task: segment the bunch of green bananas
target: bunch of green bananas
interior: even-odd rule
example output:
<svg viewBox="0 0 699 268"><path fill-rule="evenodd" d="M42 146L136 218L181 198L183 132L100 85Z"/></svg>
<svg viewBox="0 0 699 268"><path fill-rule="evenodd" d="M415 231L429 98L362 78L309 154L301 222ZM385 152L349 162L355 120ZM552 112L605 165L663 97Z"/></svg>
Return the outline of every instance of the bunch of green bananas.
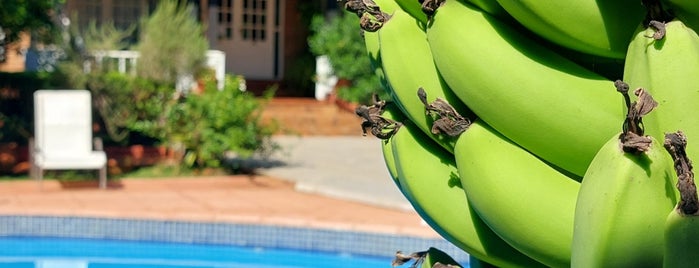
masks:
<svg viewBox="0 0 699 268"><path fill-rule="evenodd" d="M687 146L687 141L699 141L699 121L693 111L699 102L699 37L691 27L699 27L699 0L585 0L563 1L519 0L349 0L345 6L363 19L365 43L376 73L392 99L375 101L374 105L357 108L357 114L364 118L363 130L381 138L386 165L397 186L423 219L438 233L470 255L479 265L506 267L699 267L699 207L690 159L699 159L699 146Z"/></svg>

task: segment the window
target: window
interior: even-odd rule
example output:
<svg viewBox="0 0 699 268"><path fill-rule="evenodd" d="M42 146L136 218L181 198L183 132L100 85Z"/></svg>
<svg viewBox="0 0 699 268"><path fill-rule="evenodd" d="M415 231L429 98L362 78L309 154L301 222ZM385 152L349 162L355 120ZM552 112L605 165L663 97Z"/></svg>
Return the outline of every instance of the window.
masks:
<svg viewBox="0 0 699 268"><path fill-rule="evenodd" d="M218 16L219 30L220 28L218 37L221 39L229 40L233 39L233 27L234 25L233 16L234 18L233 11L234 10L233 5L234 4L233 0L222 0Z"/></svg>
<svg viewBox="0 0 699 268"><path fill-rule="evenodd" d="M268 22L267 13L267 0L243 0L242 17L242 24L241 31L243 40L256 41L263 41L267 39L266 26Z"/></svg>

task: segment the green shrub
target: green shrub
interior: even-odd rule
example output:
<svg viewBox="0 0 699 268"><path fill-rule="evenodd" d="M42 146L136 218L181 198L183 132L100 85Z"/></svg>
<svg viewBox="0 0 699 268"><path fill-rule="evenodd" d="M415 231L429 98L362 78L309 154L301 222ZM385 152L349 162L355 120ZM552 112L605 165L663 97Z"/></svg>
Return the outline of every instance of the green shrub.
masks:
<svg viewBox="0 0 699 268"><path fill-rule="evenodd" d="M220 168L227 156L234 155L241 158L247 158L253 156L265 156L274 151L277 147L271 140L271 136L276 130L276 125L264 125L260 119L262 99L258 99L252 94L239 90L240 77L227 76L224 88L218 91L216 80L212 76L202 78L204 85L203 90L199 93L194 92L186 94L176 92L173 87L142 78L112 72L96 76L89 78L88 87L92 92L96 108L99 112L107 133L112 140L128 145L128 139L134 132L152 138L175 153L184 166L190 168Z"/></svg>
<svg viewBox="0 0 699 268"><path fill-rule="evenodd" d="M96 72L88 75L85 87L93 93L94 107L99 114L109 140L119 144L128 144L130 138L135 132L155 140L165 140L164 131L165 112L170 103L174 102L173 98L175 91L172 86L133 76L116 72Z"/></svg>
<svg viewBox="0 0 699 268"><path fill-rule="evenodd" d="M311 25L312 33L308 40L310 50L317 56L326 55L331 63L334 73L338 78L348 79L352 82L350 86L338 89L338 97L346 100L365 104L369 104L374 93L378 94L382 100L389 97L382 88L380 81L373 71L359 25L359 19L351 14L342 13L327 21L323 15L316 15L313 19Z"/></svg>
<svg viewBox="0 0 699 268"><path fill-rule="evenodd" d="M166 124L167 141L172 148L183 150L183 164L188 167L200 168L221 167L224 160L228 157L248 158L257 155L267 155L277 148L271 140L271 136L276 130L275 125L263 125L260 120L261 104L252 94L238 90L240 78L227 76L223 90L218 90L214 79L208 79L202 93L182 95L178 102L167 109Z"/></svg>

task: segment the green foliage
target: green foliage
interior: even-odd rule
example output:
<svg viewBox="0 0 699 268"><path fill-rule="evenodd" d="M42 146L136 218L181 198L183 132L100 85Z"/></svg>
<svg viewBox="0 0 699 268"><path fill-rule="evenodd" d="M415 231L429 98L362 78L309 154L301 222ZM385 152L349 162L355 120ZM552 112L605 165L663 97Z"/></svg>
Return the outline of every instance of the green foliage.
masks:
<svg viewBox="0 0 699 268"><path fill-rule="evenodd" d="M55 7L64 2L64 0L2 0L0 3L0 26L7 36L7 44L17 40L20 32L32 29L37 35L35 36L45 39L53 38L57 28L53 22L52 11L55 11Z"/></svg>
<svg viewBox="0 0 699 268"><path fill-rule="evenodd" d="M145 79L115 72L100 73L96 72L88 76L85 87L93 93L94 106L103 122L107 135L112 141L123 144L127 142L131 132L137 132L157 140L162 140L166 138L164 130L165 110L170 102L174 102L173 98L175 90L170 86L158 83Z"/></svg>
<svg viewBox="0 0 699 268"><path fill-rule="evenodd" d="M308 42L310 50L317 56L324 55L328 56L335 72L338 77L345 78L353 78L367 73L371 73L371 68L359 26L359 19L355 16L348 14L341 13L340 15L333 17L327 22L324 16L320 15L315 16L311 24L311 29L313 33L309 38Z"/></svg>
<svg viewBox="0 0 699 268"><path fill-rule="evenodd" d="M260 102L251 94L239 90L239 77L227 76L223 90L217 90L215 79L209 79L201 93L184 95L177 102L167 109L166 124L165 130L170 148L179 148L184 150L184 164L189 167L203 168L212 167L220 167L229 152L240 158L248 158L256 154L265 155L276 149L270 138L276 129L273 125L263 125L260 120Z"/></svg>
<svg viewBox="0 0 699 268"><path fill-rule="evenodd" d="M327 21L323 15L316 15L313 19L311 25L312 34L308 40L309 48L316 56L327 55L337 77L351 80L353 84L346 88L342 88L337 92L339 97L345 100L367 104L370 103L372 94L377 93L383 100L388 98L372 69L359 25L359 20L355 15L342 13Z"/></svg>
<svg viewBox="0 0 699 268"><path fill-rule="evenodd" d="M59 71L55 75L63 78L67 87L88 89L92 92L94 107L98 115L95 119L104 125L99 135L106 135L105 143L128 145L133 137L147 137L172 150L181 152L181 165L196 168L215 168L225 166L224 161L233 155L242 158L267 155L277 148L270 137L276 130L275 126L262 124L260 118L261 100L251 94L238 90L242 78L227 76L224 90L218 90L212 73L203 67L206 60L207 42L197 21L191 15L194 8L185 1L164 0L160 1L155 12L141 26L138 48L140 55L137 76L115 72L106 62L99 64L85 53L101 50L116 50L125 48L129 45L124 41L132 35L134 29L118 30L112 23L92 24L86 29L71 28L66 33L70 34L71 40L84 40L85 46L82 50L72 44L64 44L70 58L59 65ZM175 90L175 79L182 75L193 75L205 84L202 92L186 94ZM5 131L13 121L7 114L0 114L0 131ZM91 70L86 74L83 67L88 62ZM0 112L11 107L0 104ZM0 136L7 138L6 132L0 132ZM31 103L17 104L31 107Z"/></svg>
<svg viewBox="0 0 699 268"><path fill-rule="evenodd" d="M119 50L129 48L129 42L126 40L131 37L134 33L137 26L134 24L125 29L120 29L116 27L113 21L104 22L98 25L95 21L90 21L87 27L84 31L84 41L87 49L92 52L102 50Z"/></svg>
<svg viewBox="0 0 699 268"><path fill-rule="evenodd" d="M184 166L200 168L220 167L228 152L244 158L258 154L265 155L275 150L270 138L276 129L273 125L263 125L259 119L261 103L251 94L239 90L239 78L228 76L223 90L217 90L215 78L207 79L202 93L177 94L172 87L145 79L112 72L91 77L88 83L90 89L93 93L96 108L104 121L106 130L111 139L125 141L131 132L137 132L161 141L162 145L180 153Z"/></svg>
<svg viewBox="0 0 699 268"><path fill-rule="evenodd" d="M184 166L192 168L220 168L228 152L243 158L271 153L275 148L270 138L276 130L275 125L263 125L260 120L261 102L254 95L239 90L240 77L227 76L223 90L217 90L216 80L211 76L202 79L205 83L202 93L177 94L172 86L133 76L110 72L106 74L95 75L89 79L88 87L93 93L95 107L104 122L106 132L112 140L126 142L130 133L136 132L155 139L182 157L181 161Z"/></svg>
<svg viewBox="0 0 699 268"><path fill-rule="evenodd" d="M155 11L143 24L141 28L141 34L138 49L141 55L137 67L139 76L162 83L175 83L178 76L195 74L203 67L206 61L206 52L208 48L208 44L200 24L193 15L194 7L185 1L164 0L159 2Z"/></svg>
<svg viewBox="0 0 699 268"><path fill-rule="evenodd" d="M287 68L285 68L285 81L288 85L287 89L293 90L293 94L296 96L307 97L314 96L315 82L312 77L315 75L315 56L308 52L300 54L296 57L292 58Z"/></svg>

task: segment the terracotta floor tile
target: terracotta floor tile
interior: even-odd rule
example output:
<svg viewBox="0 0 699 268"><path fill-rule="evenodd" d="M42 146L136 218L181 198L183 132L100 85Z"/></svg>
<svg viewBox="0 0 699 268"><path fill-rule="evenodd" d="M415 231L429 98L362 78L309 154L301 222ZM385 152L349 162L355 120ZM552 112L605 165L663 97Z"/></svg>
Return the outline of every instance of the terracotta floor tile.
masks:
<svg viewBox="0 0 699 268"><path fill-rule="evenodd" d="M64 188L55 181L48 180L43 182L43 188L39 189L35 181L8 181L0 182L0 214L9 215L54 215L177 220L211 222L248 223L311 227L334 229L343 229L416 235L427 237L439 237L434 231L422 223L417 213L383 208L359 203L329 198L319 195L296 192L293 184L287 181L261 176L251 178L247 176L220 176L218 177L158 179L123 179L120 183L120 187L104 190L93 188Z"/></svg>

